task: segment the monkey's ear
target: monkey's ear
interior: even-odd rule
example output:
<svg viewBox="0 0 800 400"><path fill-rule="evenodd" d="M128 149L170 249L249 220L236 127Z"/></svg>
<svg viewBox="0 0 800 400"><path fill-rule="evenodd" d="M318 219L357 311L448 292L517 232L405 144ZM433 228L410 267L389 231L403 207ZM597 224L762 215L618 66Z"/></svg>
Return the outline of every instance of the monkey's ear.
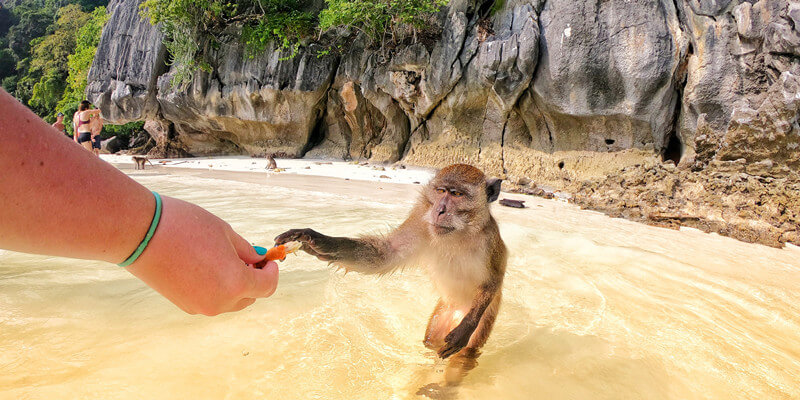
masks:
<svg viewBox="0 0 800 400"><path fill-rule="evenodd" d="M493 178L486 181L487 202L491 203L492 202L498 199L500 192L502 179L497 178Z"/></svg>

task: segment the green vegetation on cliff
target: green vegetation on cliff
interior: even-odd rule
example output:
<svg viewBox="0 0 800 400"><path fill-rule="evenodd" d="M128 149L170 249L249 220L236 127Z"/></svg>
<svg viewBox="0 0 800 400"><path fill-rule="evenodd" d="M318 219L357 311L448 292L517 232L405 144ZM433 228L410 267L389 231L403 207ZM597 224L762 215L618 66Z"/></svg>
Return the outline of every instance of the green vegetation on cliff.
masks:
<svg viewBox="0 0 800 400"><path fill-rule="evenodd" d="M391 0L387 1L375 0L326 0L328 7L319 13L319 30L324 31L336 28L354 29L364 33L373 43L383 42L387 35L395 42L410 34L416 37L417 33L432 25L432 18L439 10L449 2L445 0Z"/></svg>
<svg viewBox="0 0 800 400"><path fill-rule="evenodd" d="M249 0L234 2L219 0L148 0L141 5L142 15L159 26L167 38L165 44L170 54L173 71L173 84L189 83L197 70L211 72L213 68L210 53L219 46L223 38L238 37L247 47L247 54L252 57L271 48L273 43L284 52L284 58L294 57L301 47L322 37L325 33L338 30L327 43L337 43L341 35L350 36L356 33L363 33L372 45L385 45L388 40L395 44L409 37L416 42L417 34L435 27L434 17L449 0L327 0L321 9L311 1L297 0Z"/></svg>
<svg viewBox="0 0 800 400"><path fill-rule="evenodd" d="M302 10L304 5L301 1L263 0L233 2L214 0L148 0L141 5L142 15L147 18L154 24L158 24L167 37L165 44L171 56L170 62L175 66L174 83L189 82L196 70L212 71L211 63L206 59L207 47L217 48L223 35L239 34L253 52L263 51L275 40L282 48L297 51L299 39L313 33L313 14ZM229 28L237 25L242 27L241 31L234 33Z"/></svg>

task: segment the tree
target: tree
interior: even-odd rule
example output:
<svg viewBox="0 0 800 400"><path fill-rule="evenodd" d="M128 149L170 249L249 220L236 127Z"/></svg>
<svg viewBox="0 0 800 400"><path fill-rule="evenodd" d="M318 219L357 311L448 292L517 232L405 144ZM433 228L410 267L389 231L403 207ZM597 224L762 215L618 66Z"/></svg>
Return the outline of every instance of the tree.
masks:
<svg viewBox="0 0 800 400"><path fill-rule="evenodd" d="M14 52L17 61L21 60L29 56L32 42L37 38L44 36L47 32L48 28L52 25L54 18L46 9L36 6L33 1L28 1L14 8L13 11L14 16L17 21L14 25L10 27L7 36L9 48Z"/></svg>
<svg viewBox="0 0 800 400"><path fill-rule="evenodd" d="M49 120L54 119L57 103L62 99L68 74L68 57L75 50L77 32L90 20L91 16L83 11L78 4L71 4L58 10L58 16L53 33L43 38L33 47L27 72L21 83L29 84L33 80L28 104L35 112ZM18 98L23 98L21 93L17 93ZM18 92L20 88L18 83Z"/></svg>

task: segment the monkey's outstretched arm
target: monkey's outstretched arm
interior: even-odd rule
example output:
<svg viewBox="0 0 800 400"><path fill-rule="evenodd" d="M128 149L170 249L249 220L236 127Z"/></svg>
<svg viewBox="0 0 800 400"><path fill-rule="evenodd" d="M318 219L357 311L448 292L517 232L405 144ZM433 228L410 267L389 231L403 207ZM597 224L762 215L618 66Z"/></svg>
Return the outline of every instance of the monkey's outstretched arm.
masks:
<svg viewBox="0 0 800 400"><path fill-rule="evenodd" d="M349 271L354 271L366 274L386 274L403 265L414 253L420 242L421 237L413 232L415 223L411 220L407 220L404 224L386 236L370 236L358 238L338 237L333 237L322 234L311 229L293 229L283 233L275 238L276 244L281 244L291 241L298 241L302 243L301 249L323 261L328 261Z"/></svg>

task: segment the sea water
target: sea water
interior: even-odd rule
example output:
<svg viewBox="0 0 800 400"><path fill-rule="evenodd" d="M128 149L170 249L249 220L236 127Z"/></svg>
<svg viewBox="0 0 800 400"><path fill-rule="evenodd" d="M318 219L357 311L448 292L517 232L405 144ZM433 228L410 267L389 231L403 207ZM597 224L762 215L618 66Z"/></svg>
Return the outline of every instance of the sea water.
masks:
<svg viewBox="0 0 800 400"><path fill-rule="evenodd" d="M690 230L673 231L610 218L556 201L528 197L525 210L492 206L510 254L500 315L477 366L466 378L454 398L465 399L800 399L800 251L796 248L774 249ZM438 380L436 357L421 344L427 320L438 298L422 269L410 268L382 278L333 271L324 263L306 255L292 256L282 263L278 291L241 312L211 317L187 315L119 267L109 264L0 251L0 399L413 399L418 388ZM143 172L132 174L139 182L163 194L194 202L217 214L253 243L266 246L284 229L310 227L334 236L385 232L403 221L419 186L397 186L388 194L377 184L356 186L346 181L314 183L313 178L299 177L297 187L186 175Z"/></svg>

